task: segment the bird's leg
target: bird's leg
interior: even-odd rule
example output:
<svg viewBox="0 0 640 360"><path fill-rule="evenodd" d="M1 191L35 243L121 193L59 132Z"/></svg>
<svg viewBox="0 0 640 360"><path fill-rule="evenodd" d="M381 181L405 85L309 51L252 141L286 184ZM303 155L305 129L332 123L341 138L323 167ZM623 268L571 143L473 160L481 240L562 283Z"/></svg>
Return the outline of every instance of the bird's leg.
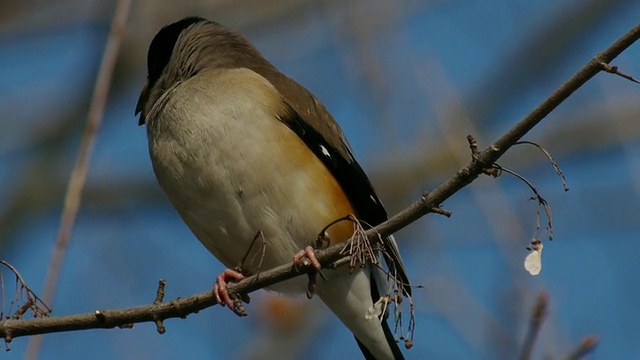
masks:
<svg viewBox="0 0 640 360"><path fill-rule="evenodd" d="M257 241L260 240L261 245L259 251L252 256L249 262L249 265L252 265L258 255L260 255L260 259L257 268L260 269L262 265L266 252L266 240L264 234L261 230L256 233L247 251L243 257L240 263L236 266L235 270L238 272L242 272L242 269L244 269L246 264L245 263Z"/></svg>
<svg viewBox="0 0 640 360"><path fill-rule="evenodd" d="M244 279L243 270L245 267L245 263L257 241L260 238L261 242L260 252L254 254L251 258L249 264L253 264L257 256L260 255L260 260L258 266L260 269L266 252L266 241L262 231L258 231L251 243L249 248L238 265L233 269L225 269L216 279L213 290L217 303L225 305L239 316L247 316L247 313L242 303L250 303L250 298L248 294L229 294L226 288L227 284L232 281L239 281Z"/></svg>

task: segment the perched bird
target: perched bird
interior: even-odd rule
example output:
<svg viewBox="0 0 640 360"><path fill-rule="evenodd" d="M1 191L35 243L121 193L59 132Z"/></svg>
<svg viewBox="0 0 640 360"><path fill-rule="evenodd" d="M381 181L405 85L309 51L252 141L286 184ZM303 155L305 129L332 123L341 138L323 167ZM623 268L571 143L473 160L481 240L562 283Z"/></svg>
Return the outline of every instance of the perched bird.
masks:
<svg viewBox="0 0 640 360"><path fill-rule="evenodd" d="M348 241L354 233L354 221L341 221L326 227L336 220L348 216L372 227L386 220L387 214L360 165L355 160L342 131L322 103L302 86L280 72L257 51L251 43L239 34L214 22L197 17L189 17L163 27L152 40L148 53L148 81L139 98L136 114L140 113L140 125L146 124L149 150L154 171L160 185L185 223L208 250L228 268L217 278L214 292L219 302L234 309L234 303L226 290L226 283L277 266L308 257L317 268L312 246L321 231L332 244ZM368 316L379 298L390 291L384 274L378 266L367 264L349 271L346 267L322 270L328 281L318 281L316 291L321 300L333 311L354 335L365 357L369 359L402 359L402 353L385 319ZM381 239L390 273L395 275L400 292L410 295L409 283L394 238ZM304 278L299 277L270 287L275 291L286 293L302 293L309 287Z"/></svg>

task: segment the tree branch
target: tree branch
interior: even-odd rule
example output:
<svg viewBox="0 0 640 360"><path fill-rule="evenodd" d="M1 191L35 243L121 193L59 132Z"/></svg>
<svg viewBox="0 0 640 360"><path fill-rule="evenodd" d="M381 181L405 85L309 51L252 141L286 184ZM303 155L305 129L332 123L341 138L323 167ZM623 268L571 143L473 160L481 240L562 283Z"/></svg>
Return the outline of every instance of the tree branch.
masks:
<svg viewBox="0 0 640 360"><path fill-rule="evenodd" d="M637 40L640 36L640 23L619 39L607 49L595 57L530 113L491 145L476 155L469 164L431 192L424 195L417 201L387 221L365 232L369 239L374 242L380 236L388 236L412 223L429 212L433 212L446 200L478 177L512 146L576 90L603 69L602 63L607 64ZM180 298L167 303L160 303L119 310L102 310L91 313L61 317L25 320L8 320L0 321L0 337L9 341L15 337L56 332L97 328L130 327L133 323L163 320L169 318L184 317L216 304L211 290L185 298ZM249 293L289 279L312 270L311 266L298 266L297 270L290 263L249 277L237 283L228 284L229 293ZM327 249L318 251L316 255L321 264L326 267L343 258L341 254L344 245L336 245ZM348 262L340 260L341 265Z"/></svg>

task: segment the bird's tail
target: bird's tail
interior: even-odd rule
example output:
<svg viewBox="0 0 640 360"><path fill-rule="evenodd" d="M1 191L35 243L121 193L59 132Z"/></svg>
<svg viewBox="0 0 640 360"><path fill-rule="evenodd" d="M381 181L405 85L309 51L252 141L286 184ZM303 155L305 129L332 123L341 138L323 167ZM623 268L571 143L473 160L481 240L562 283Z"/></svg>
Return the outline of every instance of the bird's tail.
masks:
<svg viewBox="0 0 640 360"><path fill-rule="evenodd" d="M392 360L404 359L399 347L386 321L375 316L368 316L375 302L380 298L376 278L371 272L377 270L370 265L362 269L357 269L350 275L348 269L343 268L326 272L329 278L328 282L318 284L317 293L323 301L353 333L363 354L366 359L387 360Z"/></svg>

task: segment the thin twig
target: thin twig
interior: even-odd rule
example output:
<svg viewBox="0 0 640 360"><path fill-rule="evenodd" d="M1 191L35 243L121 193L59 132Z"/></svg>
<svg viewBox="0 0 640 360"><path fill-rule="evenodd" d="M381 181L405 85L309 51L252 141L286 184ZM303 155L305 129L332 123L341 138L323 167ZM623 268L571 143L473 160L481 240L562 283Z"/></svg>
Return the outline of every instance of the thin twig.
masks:
<svg viewBox="0 0 640 360"><path fill-rule="evenodd" d="M0 260L0 264L7 268L14 274L16 283L14 297L10 304L6 317L6 318L21 319L26 312L30 310L34 317L48 317L52 310L48 305L43 302L41 298L36 295L30 288L18 270L12 265L4 260ZM0 309L0 319L4 318L4 282L3 277L0 277L2 284L2 309ZM13 312L13 306L19 307L13 315L9 315ZM23 303L22 307L19 303Z"/></svg>
<svg viewBox="0 0 640 360"><path fill-rule="evenodd" d="M69 245L72 231L77 215L87 175L90 160L95 141L95 137L101 124L114 70L120 47L126 28L126 23L130 7L131 0L119 0L115 9L108 38L94 88L93 95L86 121L77 158L71 176L65 197L64 207L57 236L48 270L43 293L43 301L51 304L56 290L61 268ZM42 342L41 337L33 337L28 345L26 359L36 359Z"/></svg>
<svg viewBox="0 0 640 360"><path fill-rule="evenodd" d="M621 72L618 70L618 66L613 66L609 64L602 62L601 61L600 65L604 71L608 72L609 73L614 74L626 79L635 83L640 84L640 81L629 75Z"/></svg>
<svg viewBox="0 0 640 360"><path fill-rule="evenodd" d="M563 172L555 160L549 152L545 148L534 142L530 141L522 140L524 141L517 141L514 145L526 144L531 145L539 149L547 158L550 162L553 168L557 174L560 178L564 189L564 191L569 191L569 187L568 187L566 179Z"/></svg>
<svg viewBox="0 0 640 360"><path fill-rule="evenodd" d="M492 165L501 172L505 172L517 178L525 183L531 190L535 194L529 199L538 201L538 207L536 217L536 229L533 234L532 238L541 240L546 234L548 231L549 240L553 240L553 224L552 213L550 205L540 194L533 184L527 179L514 171L496 164ZM541 228L540 215L540 208L544 209L547 220L547 224L544 231L540 233Z"/></svg>
<svg viewBox="0 0 640 360"><path fill-rule="evenodd" d="M155 305L162 303L164 300L166 283L166 279L160 279L158 283L158 287L156 291L156 295L155 299L153 303ZM161 318L156 316L154 320L156 325L156 329L159 334L164 334L166 331L166 327L165 327Z"/></svg>

